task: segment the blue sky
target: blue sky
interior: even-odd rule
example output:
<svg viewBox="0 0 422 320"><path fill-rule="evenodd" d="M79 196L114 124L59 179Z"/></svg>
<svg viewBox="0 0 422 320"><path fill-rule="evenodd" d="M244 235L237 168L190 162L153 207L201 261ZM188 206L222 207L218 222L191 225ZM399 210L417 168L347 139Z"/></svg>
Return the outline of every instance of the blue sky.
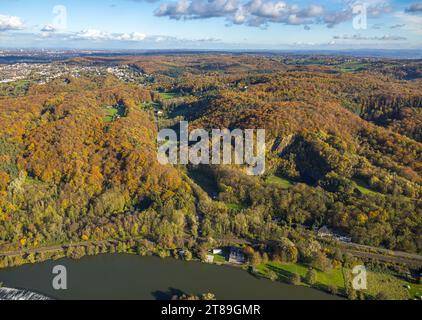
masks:
<svg viewBox="0 0 422 320"><path fill-rule="evenodd" d="M0 48L71 48L94 49L171 49L179 48L208 49L306 49L413 48L422 49L422 1L368 0L357 2L350 0L300 1L284 0L105 0L0 0Z"/></svg>

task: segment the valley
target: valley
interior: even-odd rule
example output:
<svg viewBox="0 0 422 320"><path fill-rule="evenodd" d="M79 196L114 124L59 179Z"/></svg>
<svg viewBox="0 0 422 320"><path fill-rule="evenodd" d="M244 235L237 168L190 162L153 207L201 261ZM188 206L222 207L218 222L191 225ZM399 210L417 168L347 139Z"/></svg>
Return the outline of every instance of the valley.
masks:
<svg viewBox="0 0 422 320"><path fill-rule="evenodd" d="M421 123L422 91L421 60L308 55L206 53L176 54L78 56L29 67L25 64L3 65L0 89L0 267L10 269L27 263L117 253L148 255L206 262L213 249L221 247L237 248L246 259L241 268L275 281L314 287L338 297L354 299L419 299L422 245L422 164ZM180 121L188 121L191 129L266 129L266 169L263 175L249 176L244 165L161 165L157 160L157 136L160 129L169 128L178 132ZM390 282L394 289L390 292L372 287L367 293L354 291L343 273L357 265L365 265L381 289ZM315 270L322 282L310 283L307 275ZM324 226L329 232L328 238L318 233Z"/></svg>

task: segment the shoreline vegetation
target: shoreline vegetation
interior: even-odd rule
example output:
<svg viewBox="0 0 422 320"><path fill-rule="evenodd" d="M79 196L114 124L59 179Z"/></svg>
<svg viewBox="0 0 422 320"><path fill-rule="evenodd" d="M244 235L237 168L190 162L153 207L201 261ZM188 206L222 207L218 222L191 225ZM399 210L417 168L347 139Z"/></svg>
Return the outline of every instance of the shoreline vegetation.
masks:
<svg viewBox="0 0 422 320"><path fill-rule="evenodd" d="M168 258L179 259L187 261L193 261L237 268L249 273L253 276L289 284L310 287L334 295L353 300L406 300L410 299L417 300L422 299L422 285L402 279L392 272L387 273L383 270L377 270L381 265L374 264L368 271L368 289L360 291L351 289L351 281L353 276L351 272L352 266L362 263L352 257L347 257L350 261L341 262L334 259L334 263L325 270L323 266L315 267L298 262L269 261L266 254L257 258L256 251L243 263L232 263L228 261L227 256L229 248L238 248L246 255L251 254L251 247L247 246L239 247L228 246L223 248L223 253L216 254L208 253L214 257L212 262L207 261L199 252L193 253L187 249L167 249L156 246L148 240L129 240L125 241L111 240L95 244L87 242L82 245L74 244L53 246L51 250L41 250L37 253L30 254L5 256L0 253L0 268L11 268L26 264L32 264L52 260L67 258L78 260L86 256L102 254L115 254L120 253L144 256L156 256L163 259Z"/></svg>

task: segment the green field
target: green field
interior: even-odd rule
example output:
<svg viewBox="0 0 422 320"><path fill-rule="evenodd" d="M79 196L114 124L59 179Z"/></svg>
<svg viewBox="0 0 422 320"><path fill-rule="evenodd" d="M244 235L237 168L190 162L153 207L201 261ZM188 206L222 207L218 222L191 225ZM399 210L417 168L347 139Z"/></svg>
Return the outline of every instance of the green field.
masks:
<svg viewBox="0 0 422 320"><path fill-rule="evenodd" d="M353 61L349 62L345 62L341 64L336 66L337 67L343 72L351 72L365 70L369 68L370 66L370 65L366 63L362 63L358 61Z"/></svg>
<svg viewBox="0 0 422 320"><path fill-rule="evenodd" d="M108 108L110 109L106 109L106 114L104 118L105 123L106 122L110 122L114 121L115 117L118 113L118 109L116 108Z"/></svg>
<svg viewBox="0 0 422 320"><path fill-rule="evenodd" d="M358 179L354 179L353 181L355 182L357 186L356 186L359 191L363 194L368 195L377 195L381 194L377 192L370 189L369 188L366 183Z"/></svg>
<svg viewBox="0 0 422 320"><path fill-rule="evenodd" d="M422 284L409 284L410 286L409 294L411 299L416 299L420 300L422 296Z"/></svg>
<svg viewBox="0 0 422 320"><path fill-rule="evenodd" d="M123 105L115 105L113 106L104 108L105 112L104 121L107 122L112 122L116 120L117 118L117 116L122 117L124 117L126 114L126 107Z"/></svg>
<svg viewBox="0 0 422 320"><path fill-rule="evenodd" d="M214 258L213 262L216 263L222 263L226 262L226 258L223 255L219 254L214 254L214 256L213 254Z"/></svg>
<svg viewBox="0 0 422 320"><path fill-rule="evenodd" d="M377 193L367 188L360 185L357 185L357 189L363 194L370 194L372 195Z"/></svg>
<svg viewBox="0 0 422 320"><path fill-rule="evenodd" d="M158 105L158 103L151 101L147 101L149 102L145 102L140 105L141 108L148 108L157 107Z"/></svg>
<svg viewBox="0 0 422 320"><path fill-rule="evenodd" d="M412 294L415 295L418 291L418 287L413 287L413 294L411 289L410 291L405 287L410 284L390 274L370 271L367 271L367 290L365 290L365 294L370 296L371 298L375 298L382 293L385 299L392 300L405 300L409 299ZM345 272L351 273L350 269L345 269Z"/></svg>
<svg viewBox="0 0 422 320"><path fill-rule="evenodd" d="M268 183L277 184L284 188L289 188L293 186L293 183L287 179L279 177L280 176L271 175L266 178L266 182Z"/></svg>
<svg viewBox="0 0 422 320"><path fill-rule="evenodd" d="M268 277L269 272L272 271L276 273L278 277L278 280L285 282L289 282L290 277L294 272L301 276L303 285L308 285L303 281L308 271L309 267L298 263L290 263L268 262L268 263L259 265L257 268L258 274L259 274L265 277ZM324 288L328 286L336 286L339 292L344 291L345 286L344 281L342 270L339 268L333 270L329 272L323 272L317 271L316 283L315 287Z"/></svg>
<svg viewBox="0 0 422 320"><path fill-rule="evenodd" d="M367 289L363 292L373 300L381 293L386 299L395 300L400 300L415 299L419 300L422 295L422 284L412 284L406 281L400 279L391 274L367 271ZM304 283L304 279L308 270L308 267L299 263L290 263L268 262L269 263L259 265L256 269L258 274L264 277L269 277L270 270L276 273L278 281L289 282L290 276L294 273L300 275L303 285L308 286L308 284ZM342 268L338 268L328 272L322 272L317 270L316 284L312 286L324 290L329 286L333 286L337 288L339 293L345 294L345 282ZM351 272L350 269L344 269L344 272ZM410 289L406 288L410 285Z"/></svg>
<svg viewBox="0 0 422 320"><path fill-rule="evenodd" d="M178 94L172 93L160 93L160 97L164 100L167 100L172 99L178 96L176 95Z"/></svg>

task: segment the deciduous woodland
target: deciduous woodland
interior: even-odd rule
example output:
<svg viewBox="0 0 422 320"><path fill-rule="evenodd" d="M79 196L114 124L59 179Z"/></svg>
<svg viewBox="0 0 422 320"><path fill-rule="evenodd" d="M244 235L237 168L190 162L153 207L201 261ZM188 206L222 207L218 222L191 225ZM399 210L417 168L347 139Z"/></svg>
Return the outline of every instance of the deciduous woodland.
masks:
<svg viewBox="0 0 422 320"><path fill-rule="evenodd" d="M103 76L87 73L79 77L63 76L45 84L25 83L8 84L0 89L0 252L87 241L133 240L165 250L187 248L201 257L219 239L243 239L262 243L255 250L261 258L285 261L313 262L319 269L339 258L321 249L311 231L326 225L337 233L350 237L354 243L421 254L422 250L422 128L422 61L411 61L406 64L393 60L364 60L357 69L346 67L344 61L326 57L323 63L314 64L312 60L273 56L216 54L125 57L86 57L65 61L70 65L128 65L142 75L136 82L123 82L113 75ZM243 166L162 166L156 159L158 128L176 126L183 118L194 128L265 128L267 140L267 170L263 177L248 176ZM153 114L158 108L164 113L161 118ZM252 251L249 259L258 259Z"/></svg>

